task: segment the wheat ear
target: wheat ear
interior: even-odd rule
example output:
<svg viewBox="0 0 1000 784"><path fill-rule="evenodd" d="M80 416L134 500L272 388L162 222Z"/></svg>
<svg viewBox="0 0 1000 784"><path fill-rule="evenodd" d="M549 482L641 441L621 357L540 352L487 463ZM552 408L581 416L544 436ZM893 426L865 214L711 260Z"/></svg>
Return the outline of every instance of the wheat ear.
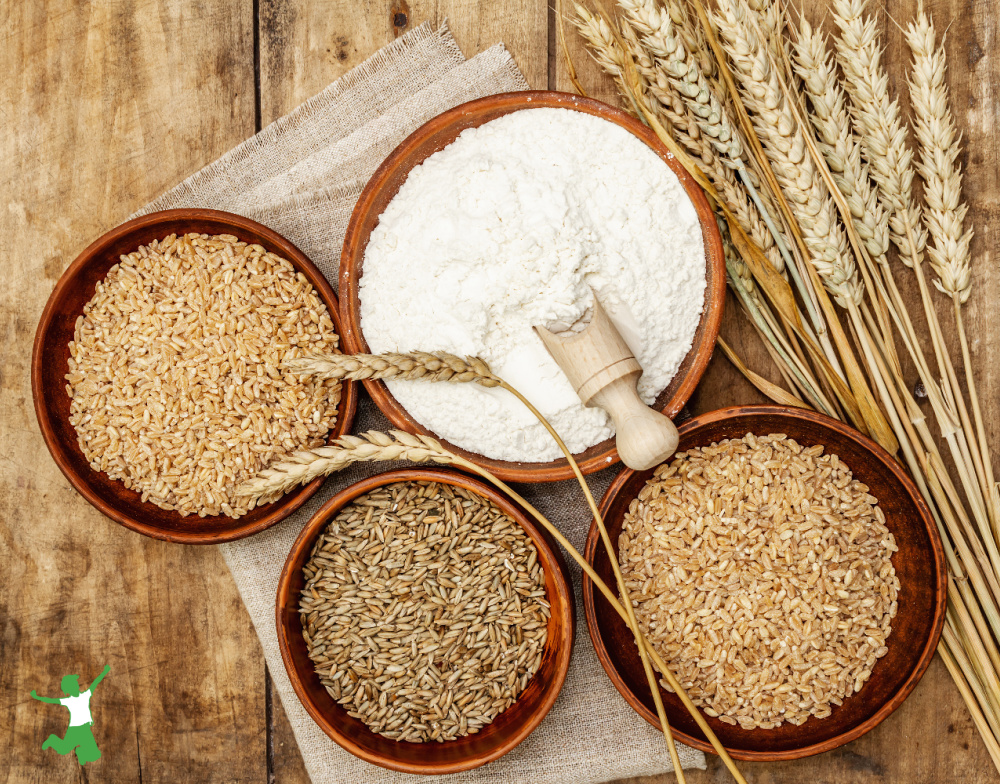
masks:
<svg viewBox="0 0 1000 784"><path fill-rule="evenodd" d="M847 239L839 222L835 205L810 154L802 128L790 106L765 44L745 0L720 0L716 17L724 46L731 59L747 107L751 110L754 126L784 194L802 230L803 239L810 253L810 260L829 291L842 306L861 303L863 293L853 258L848 248Z"/></svg>
<svg viewBox="0 0 1000 784"><path fill-rule="evenodd" d="M579 3L574 4L575 12L573 23L587 43L591 55L600 68L615 79L616 85L627 106L637 101L643 101L643 108L648 111L667 121L667 126L673 129L673 124L657 104L649 99L645 94L637 95L625 86L625 63L626 55L606 19L591 13ZM631 112L638 117L642 118L642 109L634 104Z"/></svg>
<svg viewBox="0 0 1000 784"><path fill-rule="evenodd" d="M906 29L906 39L913 55L913 73L909 83L915 130L920 153L916 168L924 183L925 221L932 244L927 249L928 258L939 279L933 282L942 292L959 297L964 304L970 295L972 284L969 247L973 231L965 231L963 225L968 207L961 199L962 173L957 160L960 152L959 141L951 111L947 86L945 82L946 62L943 48L937 45L934 25L919 3L916 18Z"/></svg>
<svg viewBox="0 0 1000 784"><path fill-rule="evenodd" d="M634 30L627 26L622 28L622 39L631 50L630 54L648 95L635 96L625 85L625 52L614 36L607 21L590 13L587 9L577 4L574 23L588 44L592 55L600 68L615 79L619 91L628 103L639 99L648 112L654 113L679 142L709 171L715 167L712 147L702 136L695 118L690 115L681 96L672 89L666 75L636 38ZM634 114L642 120L642 113L635 108Z"/></svg>
<svg viewBox="0 0 1000 784"><path fill-rule="evenodd" d="M692 16L686 0L661 0L663 6L669 15L688 52L692 53L696 60L701 73L710 80L715 80L718 75L718 65L712 55L711 49L700 21Z"/></svg>
<svg viewBox="0 0 1000 784"><path fill-rule="evenodd" d="M330 444L312 449L293 452L283 459L274 463L237 488L237 495L254 498L258 505L268 503L300 485L308 483L321 476L327 476L358 462L398 461L450 463L454 460L438 441L426 436L414 435L394 430L387 434L371 431L360 436L347 435L339 438Z"/></svg>
<svg viewBox="0 0 1000 784"><path fill-rule="evenodd" d="M671 84L684 99L691 112L696 116L700 128L727 163L732 166L743 156L743 149L737 133L727 113L694 59L687 51L679 36L675 35L674 26L667 11L651 0L618 0L628 21L641 38L643 45L665 69Z"/></svg>
<svg viewBox="0 0 1000 784"><path fill-rule="evenodd" d="M885 264L889 244L888 217L869 178L868 166L862 160L861 143L851 127L846 106L846 97L838 77L823 34L816 30L803 18L800 24L797 41L793 43L795 51L796 70L805 88L812 110L810 117L818 137L818 145L849 208L854 226L873 261Z"/></svg>
<svg viewBox="0 0 1000 784"><path fill-rule="evenodd" d="M912 152L908 146L905 130L900 120L898 102L889 99L888 78L881 61L883 50L879 42L874 18L863 18L865 0L834 0L834 19L841 32L836 42L838 61L846 77L845 85L851 100L852 114L861 132L862 147L889 218L891 237L899 251L901 260L908 266L921 261L926 241L926 234L921 224L921 210L912 197Z"/></svg>
<svg viewBox="0 0 1000 784"><path fill-rule="evenodd" d="M406 354L391 353L371 354L316 354L288 360L283 365L292 372L327 379L358 380L376 380L385 379L442 381L454 383L476 383L485 387L499 387L503 381L494 375L485 361L477 357L462 358L443 352L413 352Z"/></svg>
<svg viewBox="0 0 1000 784"><path fill-rule="evenodd" d="M967 422L968 414L960 405L959 412L969 430L968 437L978 480L990 515L995 535L1000 523L1000 505L994 491L996 486L979 396L971 361L971 354L961 306L968 300L972 289L970 261L970 243L974 232L963 228L968 208L961 198L962 172L958 163L959 139L954 124L946 81L946 59L942 44L938 45L932 21L919 1L916 17L907 27L906 39L913 55L913 74L910 80L910 95L915 117L914 128L919 145L920 155L916 167L924 183L925 222L932 244L927 247L928 258L937 277L933 282L937 288L951 297L963 361L966 384L972 411L972 422ZM971 423L975 425L975 439L971 432Z"/></svg>

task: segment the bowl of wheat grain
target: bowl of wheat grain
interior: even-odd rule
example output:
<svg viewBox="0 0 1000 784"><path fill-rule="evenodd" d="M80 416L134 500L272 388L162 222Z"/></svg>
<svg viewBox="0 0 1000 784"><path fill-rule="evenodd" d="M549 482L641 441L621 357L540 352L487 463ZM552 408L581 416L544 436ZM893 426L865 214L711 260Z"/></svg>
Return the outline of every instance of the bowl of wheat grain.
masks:
<svg viewBox="0 0 1000 784"><path fill-rule="evenodd" d="M401 772L439 775L472 769L501 757L525 739L550 711L567 675L574 635L573 596L562 559L544 531L516 503L480 481L452 470L415 468L381 473L347 487L324 505L301 531L281 572L276 605L276 625L283 661L296 694L310 715L331 739L362 760Z"/></svg>
<svg viewBox="0 0 1000 784"><path fill-rule="evenodd" d="M233 540L262 531L295 511L321 486L320 478L277 499L247 500L236 491L241 483L288 452L318 445L349 431L357 399L354 384L318 383L290 374L283 362L315 347L337 352L341 328L336 295L320 271L291 242L257 222L230 213L200 209L175 209L138 217L110 231L88 246L67 268L49 298L37 328L32 357L32 387L38 424L53 458L73 487L98 510L127 528L152 537L180 543L205 544Z"/></svg>
<svg viewBox="0 0 1000 784"><path fill-rule="evenodd" d="M885 450L845 424L811 411L775 406L745 406L703 414L682 425L678 453L663 465L645 472L622 471L603 498L601 507L640 628L734 759L792 760L830 750L862 736L893 712L914 689L933 657L943 625L946 599L946 572L941 542L929 510L909 476ZM584 576L584 602L588 630L601 664L617 689L641 716L658 728L659 721L631 632ZM661 686L666 713L675 734L683 743L713 751L676 694ZM595 524L584 554L608 585L617 584Z"/></svg>

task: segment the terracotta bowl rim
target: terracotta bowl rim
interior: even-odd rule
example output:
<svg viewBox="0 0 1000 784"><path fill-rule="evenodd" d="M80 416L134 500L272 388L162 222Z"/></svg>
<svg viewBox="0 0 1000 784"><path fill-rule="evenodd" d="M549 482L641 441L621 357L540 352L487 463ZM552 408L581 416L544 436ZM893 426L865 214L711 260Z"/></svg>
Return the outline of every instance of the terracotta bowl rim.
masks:
<svg viewBox="0 0 1000 784"><path fill-rule="evenodd" d="M941 542L929 508L906 470L881 446L847 424L813 410L769 404L726 407L701 414L685 422L678 428L681 438L705 425L756 415L768 415L813 422L855 440L878 461L888 468L913 502L930 540L935 568L935 612L931 633L925 642L919 658L905 681L872 716L832 738L798 748L779 751L758 751L750 749L726 749L733 758L748 761L778 761L798 759L833 750L861 737L878 725L902 704L922 678L935 654L944 624L947 599L947 569ZM588 633L602 667L616 689L634 710L653 726L659 729L659 719L633 693L618 674L598 627L593 581L584 573L582 577L583 602ZM601 513L605 516L618 495L637 471L625 468L615 477L599 504ZM687 745L712 754L716 751L707 741L672 727L674 738ZM593 566L600 540L600 534L595 521L590 527L584 553L585 560Z"/></svg>
<svg viewBox="0 0 1000 784"><path fill-rule="evenodd" d="M56 305L76 282L78 276L118 240L134 232L170 222L184 221L217 223L220 233L239 234L241 230L252 232L279 249L285 258L307 277L328 310L338 336L343 337L338 298L323 273L289 240L263 224L233 213L211 209L180 208L149 213L129 220L104 233L88 245L63 272L49 296L36 328L31 361L31 387L36 417L44 441L54 461L75 490L100 512L126 528L152 538L183 544L215 544L235 540L256 534L283 520L302 506L321 486L325 479L319 478L272 503L273 509L264 516L250 523L240 522L246 518L231 519L231 525L214 530L173 531L147 523L109 504L92 489L90 475L94 470L78 471L69 458L70 451L79 451L78 443L66 444L60 439L53 426L55 415L46 404L43 376L43 369L48 358L44 351L47 334L57 318ZM349 433L356 410L358 391L354 381L342 384L337 421L327 440ZM186 519L196 526L202 518L190 514Z"/></svg>
<svg viewBox="0 0 1000 784"><path fill-rule="evenodd" d="M340 267L341 308L345 330L345 352L366 354L369 350L361 332L357 272L363 262L363 251L359 247L364 224L384 188L388 187L394 173L413 169L407 162L425 141L448 127L460 124L467 115L481 110L509 108L504 114L520 110L538 108L576 109L614 123L630 132L653 149L677 176L698 213L704 245L706 268L706 284L704 306L692 347L681 363L691 362L674 393L661 410L670 417L676 416L687 402L703 375L714 350L724 308L726 284L725 261L720 233L714 215L701 188L650 129L620 109L590 98L556 91L530 90L496 94L467 102L445 111L422 125L396 147L377 169L366 185L352 213L345 236ZM506 481L539 483L571 479L574 473L564 458L542 463L530 463L492 459L458 447L443 439L439 439L452 451L489 470ZM394 426L409 432L439 437L416 421L391 394L383 380L363 380L373 401ZM604 469L619 461L613 437L591 447L579 456L578 462L583 473L588 474Z"/></svg>
<svg viewBox="0 0 1000 784"><path fill-rule="evenodd" d="M549 712L561 692L569 670L575 634L574 594L559 551L546 537L543 529L533 521L517 502L484 481L453 468L435 467L415 467L385 471L350 484L328 500L309 520L297 537L282 568L276 594L275 623L283 664L299 701L319 727L337 744L358 758L375 765L400 772L423 775L442 775L471 770L500 758L517 746L535 730ZM518 522L529 534L542 533L532 539L545 566L553 566L553 581L561 598L558 603L549 599L554 612L557 605L563 609L564 633L561 639L550 639L545 643L556 651L556 677L547 684L544 698L540 706L518 730L488 753L445 763L431 761L415 763L405 762L371 752L359 746L348 733L340 731L314 702L302 683L303 679L316 677L313 669L301 674L296 666L289 645L289 630L283 620L283 608L290 599L292 576L302 569L316 539L334 514L356 498L382 486L405 481L432 481L446 483L473 491L487 498ZM434 746L447 746L450 740Z"/></svg>

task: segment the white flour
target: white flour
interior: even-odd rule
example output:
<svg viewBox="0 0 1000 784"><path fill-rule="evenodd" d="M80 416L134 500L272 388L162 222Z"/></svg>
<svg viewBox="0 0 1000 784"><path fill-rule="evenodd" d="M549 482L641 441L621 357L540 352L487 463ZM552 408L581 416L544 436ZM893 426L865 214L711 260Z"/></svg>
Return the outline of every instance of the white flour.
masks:
<svg viewBox="0 0 1000 784"><path fill-rule="evenodd" d="M691 346L704 302L705 266L702 236L695 209L676 176L643 142L613 123L572 110L542 108L518 111L463 133L454 142L414 169L380 218L367 247L360 287L362 330L372 352L423 350L482 356L500 376L522 392L546 416L575 453L614 435L608 417L599 409L586 409L531 327L556 322L572 324L586 311L594 289L645 370L638 388L647 404L668 384ZM471 384L389 382L390 391L410 414L437 435L461 447L494 459L547 462L561 454L536 419L508 393Z"/></svg>

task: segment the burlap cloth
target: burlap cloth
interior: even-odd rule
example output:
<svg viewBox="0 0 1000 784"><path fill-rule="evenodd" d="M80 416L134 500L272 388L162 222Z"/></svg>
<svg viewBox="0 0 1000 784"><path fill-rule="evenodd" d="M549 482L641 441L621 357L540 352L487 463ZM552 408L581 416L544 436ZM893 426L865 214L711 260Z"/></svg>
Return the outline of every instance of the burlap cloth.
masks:
<svg viewBox="0 0 1000 784"><path fill-rule="evenodd" d="M446 25L435 31L425 24L389 45L316 96L145 207L139 214L176 207L205 207L230 211L258 220L287 237L312 259L336 286L341 245L351 211L367 179L392 149L419 125L453 105L498 92L527 89L526 82L502 44L465 61ZM447 781L492 784L587 784L673 770L662 736L634 713L612 686L598 663L584 625L578 567L571 562L578 604L576 641L569 675L557 703L538 729L510 754L478 770L447 777ZM267 664L314 784L427 782L431 779L380 769L358 760L332 742L304 711L291 686L281 659L274 626L274 606L279 573L297 533L320 505L348 484L393 466L361 465L332 477L301 511L263 534L220 547L259 635ZM566 482L519 488L582 550L590 520L577 485ZM354 431L386 428L388 423L363 392ZM705 767L704 755L684 746L678 748L684 767ZM592 489L599 498L612 478L613 470L591 477Z"/></svg>

